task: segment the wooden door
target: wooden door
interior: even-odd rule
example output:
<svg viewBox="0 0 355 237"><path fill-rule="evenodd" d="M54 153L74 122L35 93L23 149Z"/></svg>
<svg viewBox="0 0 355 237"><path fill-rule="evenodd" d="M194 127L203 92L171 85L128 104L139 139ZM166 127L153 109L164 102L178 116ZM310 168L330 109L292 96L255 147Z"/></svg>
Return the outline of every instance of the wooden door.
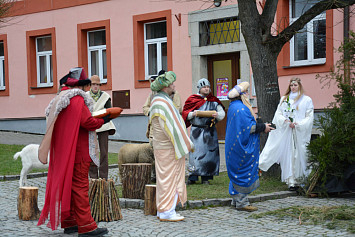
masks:
<svg viewBox="0 0 355 237"><path fill-rule="evenodd" d="M240 79L240 56L239 52L234 53L215 55L208 56L207 63L208 61L208 77L210 82L213 95L220 99L225 108L226 115L225 118L216 125L218 137L219 140L224 140L225 138L226 121L227 113L230 102L225 96L226 95L225 91L231 90L236 84L238 79Z"/></svg>

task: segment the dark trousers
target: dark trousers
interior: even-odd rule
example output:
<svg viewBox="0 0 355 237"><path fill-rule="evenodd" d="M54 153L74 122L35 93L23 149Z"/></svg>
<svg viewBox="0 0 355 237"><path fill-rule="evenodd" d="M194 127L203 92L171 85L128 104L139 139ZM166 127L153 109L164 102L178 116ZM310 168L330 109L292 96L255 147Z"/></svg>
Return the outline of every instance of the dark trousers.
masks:
<svg viewBox="0 0 355 237"><path fill-rule="evenodd" d="M105 179L107 180L108 176L108 140L109 132L107 131L103 131L105 132L101 132L97 133L100 151L100 166L98 170L98 168L92 161L91 163L89 173L90 178L96 179L100 178Z"/></svg>
<svg viewBox="0 0 355 237"><path fill-rule="evenodd" d="M209 180L213 180L213 176L201 176L201 182L207 181ZM188 179L188 180L193 181L198 181L198 176L196 175L190 175Z"/></svg>
<svg viewBox="0 0 355 237"><path fill-rule="evenodd" d="M61 227L66 228L76 226L78 226L78 234L83 233L90 232L96 229L97 225L91 215L88 193L89 187L88 173L90 165L90 162L83 162L79 163L75 163L74 168L72 182L71 201L71 205L70 216L66 219L61 222Z"/></svg>

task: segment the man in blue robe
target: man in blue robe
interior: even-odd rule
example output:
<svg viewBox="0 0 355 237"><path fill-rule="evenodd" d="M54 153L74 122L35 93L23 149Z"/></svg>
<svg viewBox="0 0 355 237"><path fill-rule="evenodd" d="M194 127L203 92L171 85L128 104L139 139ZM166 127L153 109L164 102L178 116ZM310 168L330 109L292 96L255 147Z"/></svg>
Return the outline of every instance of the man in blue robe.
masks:
<svg viewBox="0 0 355 237"><path fill-rule="evenodd" d="M247 195L259 187L258 167L260 143L259 137L259 133L263 132L267 133L271 131L272 129L269 124L259 123L256 120L256 116L249 102L247 92L249 86L249 82L243 82L236 86L228 93L228 97L231 101L227 116L227 122L225 142L225 153L228 175L230 179L229 192L232 197L237 209L243 211L255 211L259 208L250 205Z"/></svg>

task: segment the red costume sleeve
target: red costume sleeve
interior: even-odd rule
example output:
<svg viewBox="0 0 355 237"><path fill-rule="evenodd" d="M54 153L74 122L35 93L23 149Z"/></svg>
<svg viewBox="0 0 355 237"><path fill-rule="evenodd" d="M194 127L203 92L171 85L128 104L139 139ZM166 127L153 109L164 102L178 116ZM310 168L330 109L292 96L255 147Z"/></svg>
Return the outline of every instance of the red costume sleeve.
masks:
<svg viewBox="0 0 355 237"><path fill-rule="evenodd" d="M225 109L223 105L219 99L211 94L204 98L197 94L193 94L195 95L191 95L186 101L183 109L182 116L185 122L187 128L188 127L191 125L188 119L187 119L189 112L191 112L201 107L206 101L215 102L216 102L224 108L222 109Z"/></svg>
<svg viewBox="0 0 355 237"><path fill-rule="evenodd" d="M104 124L104 120L100 118L93 118L87 106L83 106L82 110L80 126L84 128L89 131L93 131L99 128Z"/></svg>

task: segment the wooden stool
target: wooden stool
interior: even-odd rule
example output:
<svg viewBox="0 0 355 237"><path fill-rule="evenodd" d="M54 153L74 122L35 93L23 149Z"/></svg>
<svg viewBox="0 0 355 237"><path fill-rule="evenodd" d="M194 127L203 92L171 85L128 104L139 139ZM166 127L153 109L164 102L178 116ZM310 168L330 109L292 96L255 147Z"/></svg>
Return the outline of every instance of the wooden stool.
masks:
<svg viewBox="0 0 355 237"><path fill-rule="evenodd" d="M151 164L147 163L128 163L126 164L122 164L122 180L123 196L124 198L139 199L144 199L144 197L145 185L150 183L151 175Z"/></svg>
<svg viewBox="0 0 355 237"><path fill-rule="evenodd" d="M38 187L20 187L19 190L18 201L17 206L19 219L22 220L35 220L39 219L40 213L37 202L38 194Z"/></svg>
<svg viewBox="0 0 355 237"><path fill-rule="evenodd" d="M156 185L152 185L148 184L149 185L145 185L145 190L144 209L144 214L147 215L155 215L157 214L156 197Z"/></svg>
<svg viewBox="0 0 355 237"><path fill-rule="evenodd" d="M119 203L119 198L114 185L114 181L111 179L107 180L99 178L101 179L90 179L89 186L89 200L91 211L92 216L96 222L104 221L108 222L122 219L122 215Z"/></svg>

